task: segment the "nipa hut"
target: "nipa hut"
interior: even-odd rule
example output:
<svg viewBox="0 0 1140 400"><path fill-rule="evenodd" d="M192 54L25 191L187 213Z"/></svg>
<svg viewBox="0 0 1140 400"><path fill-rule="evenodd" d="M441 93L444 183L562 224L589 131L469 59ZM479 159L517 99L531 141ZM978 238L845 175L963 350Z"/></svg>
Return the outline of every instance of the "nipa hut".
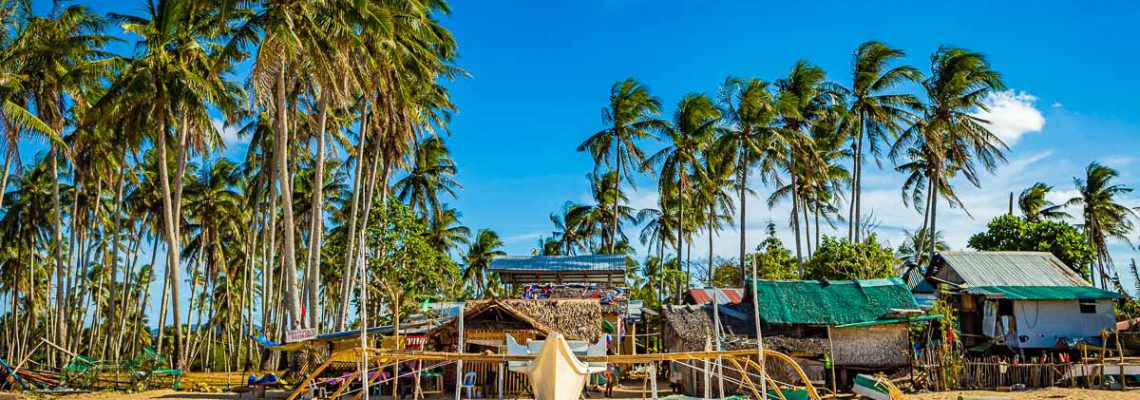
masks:
<svg viewBox="0 0 1140 400"><path fill-rule="evenodd" d="M506 335L510 334L519 343L544 339L553 332L561 332L567 339L595 343L603 338L605 333L600 323L602 316L601 306L596 300L564 299L531 300L526 299L469 300L463 310L463 346L459 346L459 320L455 319L428 333L428 340L435 343L439 350L449 351L506 353L505 345ZM463 364L463 373L475 371L477 391L485 397L497 396L499 365L476 362ZM528 389L525 375L504 371L503 394L523 393ZM453 383L455 379L455 368L451 367L444 370L444 382Z"/></svg>

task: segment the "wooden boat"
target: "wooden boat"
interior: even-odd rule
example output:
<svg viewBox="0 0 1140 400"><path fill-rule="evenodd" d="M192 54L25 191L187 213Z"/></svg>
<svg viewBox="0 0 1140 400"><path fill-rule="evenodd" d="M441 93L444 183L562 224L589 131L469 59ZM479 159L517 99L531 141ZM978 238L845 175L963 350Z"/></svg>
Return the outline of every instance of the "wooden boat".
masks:
<svg viewBox="0 0 1140 400"><path fill-rule="evenodd" d="M580 397L589 373L589 367L586 363L579 361L572 351L565 338L560 333L555 333L548 337L543 346L526 370L535 400L576 400Z"/></svg>
<svg viewBox="0 0 1140 400"><path fill-rule="evenodd" d="M858 374L855 378L852 392L871 399L878 400L886 400L901 399L901 392L888 380L875 377L863 374Z"/></svg>

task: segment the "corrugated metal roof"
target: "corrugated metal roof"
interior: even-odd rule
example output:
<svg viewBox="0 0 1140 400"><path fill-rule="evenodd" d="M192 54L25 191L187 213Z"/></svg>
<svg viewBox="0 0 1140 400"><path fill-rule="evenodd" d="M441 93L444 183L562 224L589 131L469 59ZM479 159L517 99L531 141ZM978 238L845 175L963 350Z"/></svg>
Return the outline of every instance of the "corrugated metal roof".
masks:
<svg viewBox="0 0 1140 400"><path fill-rule="evenodd" d="M744 289L730 288L719 289L707 288L693 288L689 290L689 296L695 304L704 304L709 303L714 296L718 304L733 304L740 303L744 293Z"/></svg>
<svg viewBox="0 0 1140 400"><path fill-rule="evenodd" d="M759 280L756 284L761 318L769 323L778 324L834 325L842 325L877 320L891 315L896 310L916 310L918 306L913 295L902 280L895 278L888 279L822 282L816 281L779 281Z"/></svg>
<svg viewBox="0 0 1140 400"><path fill-rule="evenodd" d="M939 255L962 279L968 286L1090 286L1082 277L1050 253L1046 252L944 252Z"/></svg>
<svg viewBox="0 0 1140 400"><path fill-rule="evenodd" d="M502 256L494 258L488 268L492 271L548 271L552 272L565 271L575 271L624 272L626 268L624 255L576 255L574 256Z"/></svg>
<svg viewBox="0 0 1140 400"><path fill-rule="evenodd" d="M1000 298L1012 300L1085 300L1118 299L1123 297L1119 294L1093 287L1071 286L977 286L966 289L966 293L983 295L992 298Z"/></svg>

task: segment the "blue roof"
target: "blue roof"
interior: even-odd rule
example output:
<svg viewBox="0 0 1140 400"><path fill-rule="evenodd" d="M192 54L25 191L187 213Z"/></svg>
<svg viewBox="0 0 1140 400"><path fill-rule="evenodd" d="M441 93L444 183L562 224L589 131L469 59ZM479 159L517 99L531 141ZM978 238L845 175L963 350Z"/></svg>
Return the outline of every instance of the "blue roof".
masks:
<svg viewBox="0 0 1140 400"><path fill-rule="evenodd" d="M626 258L621 255L576 255L574 256L503 256L494 258L490 263L489 270L498 274L504 283L605 283L612 284L625 282Z"/></svg>
<svg viewBox="0 0 1140 400"><path fill-rule="evenodd" d="M490 265L490 271L508 270L513 271L619 271L625 272L625 256L619 255L577 255L573 256L502 256L494 258Z"/></svg>

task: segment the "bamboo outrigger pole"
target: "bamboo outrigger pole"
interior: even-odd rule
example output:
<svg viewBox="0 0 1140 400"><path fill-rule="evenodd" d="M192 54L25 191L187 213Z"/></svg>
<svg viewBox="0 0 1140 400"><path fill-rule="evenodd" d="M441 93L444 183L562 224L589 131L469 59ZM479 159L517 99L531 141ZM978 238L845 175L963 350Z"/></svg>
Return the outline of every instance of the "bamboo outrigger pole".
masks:
<svg viewBox="0 0 1140 400"><path fill-rule="evenodd" d="M362 396L363 400L369 400L370 396L370 387L371 381L369 372L368 349L368 341L367 336L368 332L367 305L367 288L368 277L363 260L364 253L364 241L365 237L364 233L365 229L362 228L359 239L359 254L357 258L358 271L361 278L360 304L358 308L360 320L361 341L362 357L361 355L360 373L363 385L362 389L363 391Z"/></svg>
<svg viewBox="0 0 1140 400"><path fill-rule="evenodd" d="M765 399L768 397L767 388L767 377L765 367L765 354L763 344L763 339L760 318L757 288L757 280L758 258L754 254L753 261L752 275L753 303L755 324L758 350L758 361L761 378L761 392Z"/></svg>

